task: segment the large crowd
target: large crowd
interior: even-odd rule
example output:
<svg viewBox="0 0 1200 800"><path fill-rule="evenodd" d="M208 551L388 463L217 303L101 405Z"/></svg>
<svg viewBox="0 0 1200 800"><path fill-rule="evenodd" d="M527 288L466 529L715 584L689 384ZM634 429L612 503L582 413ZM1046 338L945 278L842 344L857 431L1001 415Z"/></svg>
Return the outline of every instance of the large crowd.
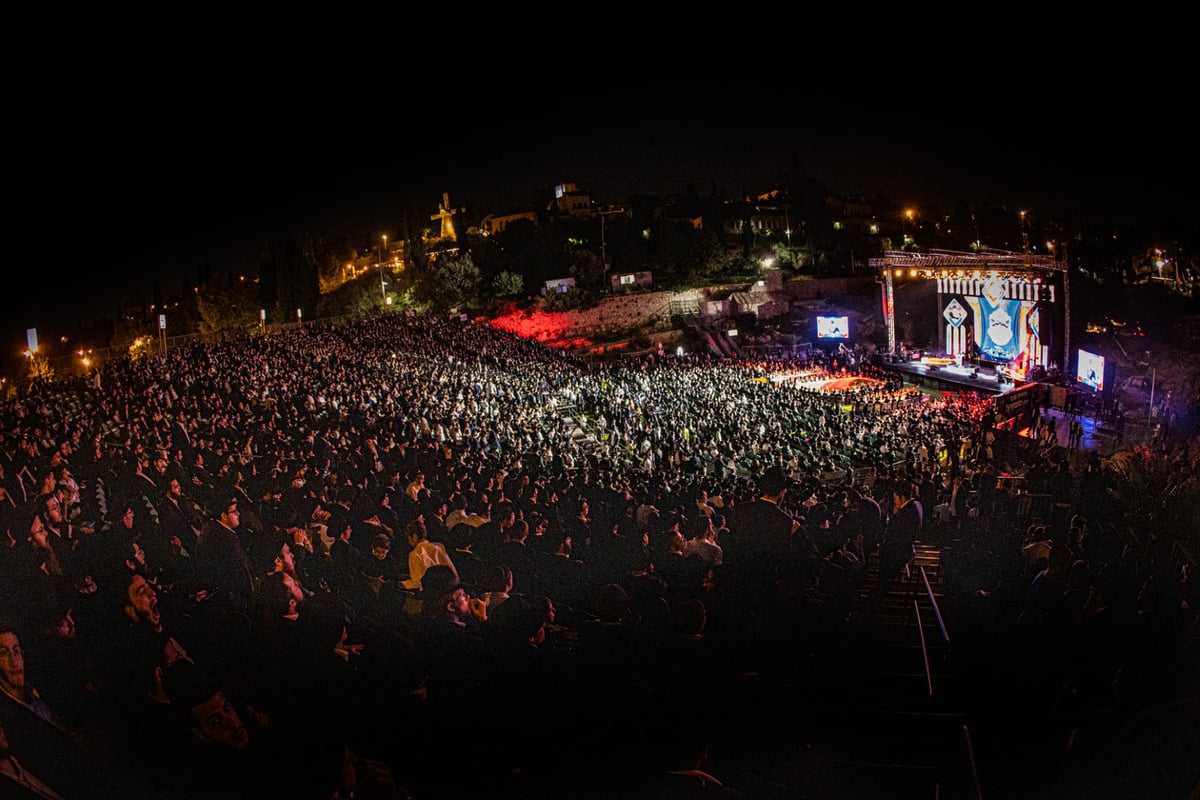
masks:
<svg viewBox="0 0 1200 800"><path fill-rule="evenodd" d="M873 558L880 565L877 604L921 537L944 542L948 585L962 589L977 629L1010 634L1022 654L1035 648L1044 662L1029 687L1050 697L1069 688L1077 719L1195 690L1179 666L1194 663L1199 592L1174 540L1129 537L1110 506L1099 459L1071 460L1068 448L1030 447L1022 463L1001 463L991 449L989 401L969 393L924 393L850 349L763 360L656 355L597 363L458 318L387 314L367 319L175 349L162 356L117 360L75 382L34 386L0 407L0 782L27 797L456 797L474 791L503 796L681 796L698 786L739 798L757 790L724 786L706 770L706 749L723 730L756 731L756 717L785 703L805 653L840 641ZM1028 528L1011 523L1017 473L1022 491L1051 499L1051 514ZM842 379L834 392L814 378Z"/></svg>

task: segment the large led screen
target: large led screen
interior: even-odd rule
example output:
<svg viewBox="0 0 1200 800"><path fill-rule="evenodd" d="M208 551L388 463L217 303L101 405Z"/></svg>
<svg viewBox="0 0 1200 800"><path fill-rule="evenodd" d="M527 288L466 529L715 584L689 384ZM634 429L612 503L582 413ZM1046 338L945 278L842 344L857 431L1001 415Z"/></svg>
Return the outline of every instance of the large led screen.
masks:
<svg viewBox="0 0 1200 800"><path fill-rule="evenodd" d="M1104 385L1105 357L1080 349L1078 352L1076 381L1085 385L1096 391L1103 391Z"/></svg>
<svg viewBox="0 0 1200 800"><path fill-rule="evenodd" d="M817 339L849 339L849 321L847 316L817 316Z"/></svg>

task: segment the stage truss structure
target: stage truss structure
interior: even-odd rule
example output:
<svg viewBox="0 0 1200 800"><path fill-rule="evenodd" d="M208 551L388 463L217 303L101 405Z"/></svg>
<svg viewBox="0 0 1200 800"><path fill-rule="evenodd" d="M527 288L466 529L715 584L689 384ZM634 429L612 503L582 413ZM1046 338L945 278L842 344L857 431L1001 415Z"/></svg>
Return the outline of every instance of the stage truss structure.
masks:
<svg viewBox="0 0 1200 800"><path fill-rule="evenodd" d="M896 277L933 279L948 283L985 283L994 285L1007 292L1011 285L1013 292L1036 290L1041 275L1056 274L1061 275L1062 289L1063 327L1062 366L1066 369L1070 352L1070 306L1069 273L1066 262L1053 257L999 250L985 250L970 252L933 249L927 252L886 251L882 257L869 259L870 266L879 270L882 287L882 303L887 336L887 351L894 356L897 352L895 321L894 282Z"/></svg>

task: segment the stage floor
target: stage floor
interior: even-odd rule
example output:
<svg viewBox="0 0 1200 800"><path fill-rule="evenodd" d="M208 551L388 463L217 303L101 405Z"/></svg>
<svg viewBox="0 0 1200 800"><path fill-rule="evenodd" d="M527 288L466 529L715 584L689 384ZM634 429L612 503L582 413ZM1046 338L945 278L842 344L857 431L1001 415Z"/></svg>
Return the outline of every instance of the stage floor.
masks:
<svg viewBox="0 0 1200 800"><path fill-rule="evenodd" d="M999 376L994 367L989 365L980 366L974 375L971 366L957 367L952 364L944 365L933 365L915 361L885 362L881 366L888 370L901 373L913 382L926 388L954 391L975 391L983 395L995 395L1010 391L1016 386L1010 382L1001 383Z"/></svg>

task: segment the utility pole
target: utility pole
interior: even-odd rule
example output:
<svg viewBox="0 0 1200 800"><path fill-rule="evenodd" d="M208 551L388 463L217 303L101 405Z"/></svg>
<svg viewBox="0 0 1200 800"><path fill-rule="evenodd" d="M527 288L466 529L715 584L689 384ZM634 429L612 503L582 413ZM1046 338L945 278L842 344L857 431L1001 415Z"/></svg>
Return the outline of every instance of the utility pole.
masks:
<svg viewBox="0 0 1200 800"><path fill-rule="evenodd" d="M608 288L609 278L608 274L609 270L609 265L606 253L605 224L606 217L602 212L601 217L601 257L603 268L603 279L606 285L606 289Z"/></svg>
<svg viewBox="0 0 1200 800"><path fill-rule="evenodd" d="M386 282L384 276L383 266L387 251L387 235L383 233L382 238L383 245L379 264L379 268L381 284L381 298L386 303L387 296L386 293Z"/></svg>

